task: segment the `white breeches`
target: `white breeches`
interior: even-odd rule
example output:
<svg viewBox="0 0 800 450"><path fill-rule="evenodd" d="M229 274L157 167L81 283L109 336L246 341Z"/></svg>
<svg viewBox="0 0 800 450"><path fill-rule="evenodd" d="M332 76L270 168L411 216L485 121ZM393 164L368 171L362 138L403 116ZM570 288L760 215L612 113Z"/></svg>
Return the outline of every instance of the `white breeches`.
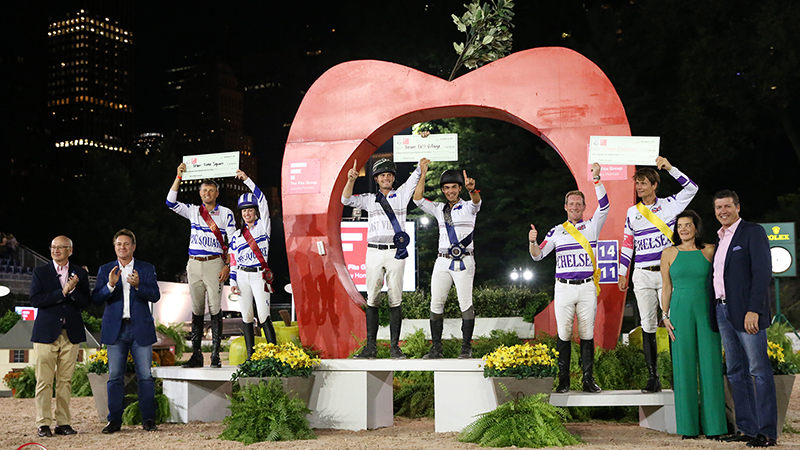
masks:
<svg viewBox="0 0 800 450"><path fill-rule="evenodd" d="M402 299L402 288L405 264L405 259L395 259L396 249L382 250L368 247L366 254L366 281L368 297L367 302L369 306L375 307L379 306L380 293L384 283L384 274L388 291L389 307L395 307L400 306Z"/></svg>
<svg viewBox="0 0 800 450"><path fill-rule="evenodd" d="M644 270L634 270L632 279L633 283L633 291L636 298L640 316L642 331L649 333L656 333L658 324L657 313L662 291L662 280L661 273Z"/></svg>
<svg viewBox="0 0 800 450"><path fill-rule="evenodd" d="M589 340L593 339L595 321L597 306L596 286L591 281L577 285L567 284L556 281L554 290L555 294L554 307L559 339L563 341L572 341L572 336L574 319L577 315L579 336L581 340Z"/></svg>
<svg viewBox="0 0 800 450"><path fill-rule="evenodd" d="M240 292L239 301L240 311L242 315L242 319L244 323L253 323L254 317L253 305L254 299L258 315L259 321L262 324L270 315L270 294L264 290L265 283L261 272L247 272L240 270L237 273L237 285Z"/></svg>
<svg viewBox="0 0 800 450"><path fill-rule="evenodd" d="M431 283L431 312L437 314L442 314L447 297L452 285L455 283L460 309L463 312L467 310L473 305L473 283L475 272L475 264L474 255L464 256L465 270L448 270L452 260L444 257L438 257L435 263L432 274ZM459 268L459 263L455 261L455 267Z"/></svg>

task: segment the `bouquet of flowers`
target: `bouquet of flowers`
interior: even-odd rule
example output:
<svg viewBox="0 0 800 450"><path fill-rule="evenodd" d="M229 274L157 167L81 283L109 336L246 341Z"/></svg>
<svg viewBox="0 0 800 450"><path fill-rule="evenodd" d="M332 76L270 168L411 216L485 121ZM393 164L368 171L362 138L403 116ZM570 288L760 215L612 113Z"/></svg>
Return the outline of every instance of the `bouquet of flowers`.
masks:
<svg viewBox="0 0 800 450"><path fill-rule="evenodd" d="M793 354L787 359L783 347L777 343L770 340L768 343L768 355L775 375L786 375L795 374L800 371L796 363L797 357Z"/></svg>
<svg viewBox="0 0 800 450"><path fill-rule="evenodd" d="M302 348L291 342L287 342L279 345L270 343L259 343L254 348L254 352L250 359L241 364L239 368L232 376L232 381L244 377L256 377L260 378L273 377L302 377L306 378L310 376L314 367L320 363L320 359L310 355Z"/></svg>
<svg viewBox="0 0 800 450"><path fill-rule="evenodd" d="M509 347L501 346L483 357L484 362L484 377L513 377L520 379L532 377L536 378L553 377L557 375L558 371L557 364L558 352L543 343L532 345L527 343Z"/></svg>

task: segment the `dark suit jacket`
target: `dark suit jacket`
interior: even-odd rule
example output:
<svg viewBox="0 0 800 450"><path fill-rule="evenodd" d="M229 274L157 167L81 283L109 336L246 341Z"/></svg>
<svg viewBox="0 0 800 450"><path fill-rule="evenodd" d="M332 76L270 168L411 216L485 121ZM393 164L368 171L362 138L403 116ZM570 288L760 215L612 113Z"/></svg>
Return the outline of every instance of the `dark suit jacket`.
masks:
<svg viewBox="0 0 800 450"><path fill-rule="evenodd" d="M155 269L153 265L134 258L134 268L138 273L140 278L138 289L130 288L130 317L136 342L142 346L151 345L157 341L153 316L150 309L150 304L159 301L160 295ZM98 304L105 303L105 308L102 321L101 338L101 344L114 344L117 339L122 322L124 302L122 279L118 281L112 293L108 287L108 279L110 271L115 267L119 265L118 260L104 265L100 268L97 277L96 285L91 298L93 302Z"/></svg>
<svg viewBox="0 0 800 450"><path fill-rule="evenodd" d="M62 288L54 265L52 261L48 263L33 270L30 294L30 304L38 310L31 337L31 342L49 344L55 342L64 326L66 328L70 342L74 344L86 341L85 329L80 310L88 307L91 303L88 275L84 269L77 265L70 262L68 270L70 274L74 272L78 276L79 281L72 293L65 297L62 292Z"/></svg>
<svg viewBox="0 0 800 450"><path fill-rule="evenodd" d="M744 319L747 312L754 312L759 314L758 329L767 329L771 323L768 286L772 278L771 256L769 243L765 230L759 225L742 220L732 238L727 254L724 269L725 292L729 315L733 326L738 331L744 332ZM711 298L711 326L714 331L718 331L718 324L716 318L716 299ZM713 281L713 267L708 278ZM712 298L714 293L712 283L711 288Z"/></svg>

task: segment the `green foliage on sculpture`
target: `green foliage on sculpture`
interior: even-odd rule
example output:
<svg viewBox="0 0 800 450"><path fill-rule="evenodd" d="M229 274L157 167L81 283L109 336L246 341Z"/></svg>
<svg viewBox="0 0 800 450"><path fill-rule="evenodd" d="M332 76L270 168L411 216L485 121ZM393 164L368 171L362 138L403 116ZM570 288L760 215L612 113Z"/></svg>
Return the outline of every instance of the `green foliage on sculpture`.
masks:
<svg viewBox="0 0 800 450"><path fill-rule="evenodd" d="M267 382L247 385L231 396L231 415L225 418L222 423L226 427L219 439L238 441L246 445L266 441L282 441L306 439L317 439L306 417L311 412L300 399L290 399L286 394L279 379L273 378Z"/></svg>
<svg viewBox="0 0 800 450"><path fill-rule="evenodd" d="M459 441L464 442L476 443L483 447L510 447L508 446L535 448L574 445L583 443L579 438L569 433L564 426L565 422L569 419L569 413L564 409L549 405L546 394L539 394L534 396L527 396L515 401L506 402L493 411L483 414L474 422L463 429L458 436Z"/></svg>
<svg viewBox="0 0 800 450"><path fill-rule="evenodd" d="M458 55L458 59L447 81L452 81L456 72L462 65L470 69L475 69L485 64L501 58L509 54L512 46L512 20L514 16L513 8L514 4L512 0L492 0L481 5L479 0L473 0L473 2L465 6L468 10L460 17L452 14L453 20L457 27L459 32L465 33L465 42L454 43L454 49Z"/></svg>

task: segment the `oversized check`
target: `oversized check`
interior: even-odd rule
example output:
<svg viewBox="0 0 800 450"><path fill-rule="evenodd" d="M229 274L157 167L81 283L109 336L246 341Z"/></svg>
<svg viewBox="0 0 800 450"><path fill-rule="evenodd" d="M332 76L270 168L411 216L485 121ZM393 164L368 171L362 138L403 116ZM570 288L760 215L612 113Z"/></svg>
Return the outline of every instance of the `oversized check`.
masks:
<svg viewBox="0 0 800 450"><path fill-rule="evenodd" d="M432 134L425 138L415 134L416 135L396 135L392 137L393 142L394 162L418 162L422 157L427 158L433 161L458 161L458 149L457 134Z"/></svg>
<svg viewBox="0 0 800 450"><path fill-rule="evenodd" d="M589 163L597 162L602 165L618 164L625 165L656 166L656 159L659 155L660 137L620 136L590 136L590 148Z"/></svg>
<svg viewBox="0 0 800 450"><path fill-rule="evenodd" d="M236 171L239 167L239 152L233 152L184 156L182 162L186 164L187 171L183 175L183 180L192 180L235 176Z"/></svg>

